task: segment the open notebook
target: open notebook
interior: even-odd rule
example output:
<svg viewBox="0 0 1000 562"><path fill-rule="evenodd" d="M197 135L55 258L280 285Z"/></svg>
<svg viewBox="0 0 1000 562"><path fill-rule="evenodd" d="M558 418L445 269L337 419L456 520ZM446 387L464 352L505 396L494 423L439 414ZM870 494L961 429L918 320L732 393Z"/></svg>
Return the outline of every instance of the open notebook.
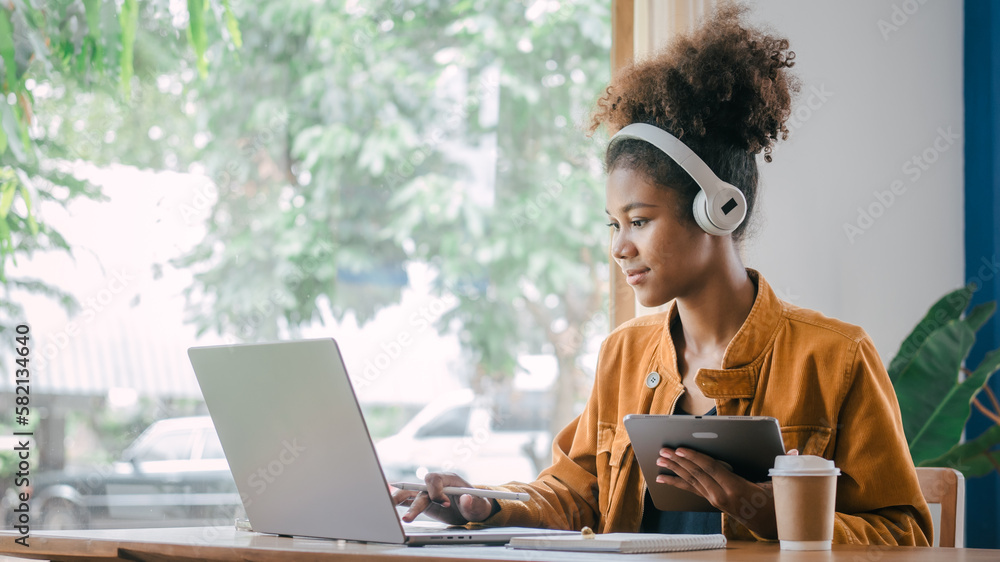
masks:
<svg viewBox="0 0 1000 562"><path fill-rule="evenodd" d="M717 549L726 548L726 537L721 534L698 535L690 534L619 533L596 534L588 537L577 534L529 537L513 537L507 547L519 549L597 552L646 553Z"/></svg>

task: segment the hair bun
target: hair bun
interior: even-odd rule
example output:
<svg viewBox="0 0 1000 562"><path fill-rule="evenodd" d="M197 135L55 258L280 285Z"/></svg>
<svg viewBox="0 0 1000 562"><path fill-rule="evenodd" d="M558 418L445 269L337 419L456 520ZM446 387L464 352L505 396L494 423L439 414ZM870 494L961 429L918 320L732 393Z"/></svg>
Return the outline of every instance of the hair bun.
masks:
<svg viewBox="0 0 1000 562"><path fill-rule="evenodd" d="M791 112L792 94L798 90L798 82L787 69L794 65L795 53L789 50L788 40L745 25L742 21L746 6L726 3L692 33L679 36L667 47L649 58L637 62L618 73L600 99L591 120L591 132L604 123L613 132L631 123L646 122L665 128L693 147L708 144L729 144L755 154L763 151L768 162L774 142L789 135L785 123Z"/></svg>

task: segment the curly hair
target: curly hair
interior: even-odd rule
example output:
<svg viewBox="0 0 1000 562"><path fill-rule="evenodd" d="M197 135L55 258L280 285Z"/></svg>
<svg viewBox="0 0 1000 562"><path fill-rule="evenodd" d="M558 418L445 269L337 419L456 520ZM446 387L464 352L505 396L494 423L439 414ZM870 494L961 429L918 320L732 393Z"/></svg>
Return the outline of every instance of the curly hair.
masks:
<svg viewBox="0 0 1000 562"><path fill-rule="evenodd" d="M794 65L795 52L789 50L788 40L745 25L742 20L747 8L742 4L725 3L694 32L679 37L653 57L634 63L618 72L597 102L587 131L592 134L603 124L611 135L630 123L648 123L669 131L694 150L719 177L742 190L747 200L748 218L754 207L758 184L758 173L755 155L763 151L765 161L770 162L773 143L789 136L785 122L791 113L792 97L799 87L797 78L787 69ZM660 186L677 190L686 206L680 216L693 221L692 204L699 187L677 164L650 144L630 139L616 144L605 156L605 169L609 173L618 168L627 168L644 174ZM748 219L732 235L735 240L741 240L746 230Z"/></svg>

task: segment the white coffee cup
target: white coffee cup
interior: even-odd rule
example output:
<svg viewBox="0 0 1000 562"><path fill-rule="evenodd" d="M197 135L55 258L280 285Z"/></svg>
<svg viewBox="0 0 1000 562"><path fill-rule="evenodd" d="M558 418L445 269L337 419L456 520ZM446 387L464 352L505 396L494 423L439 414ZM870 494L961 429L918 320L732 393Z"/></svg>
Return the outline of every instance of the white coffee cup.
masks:
<svg viewBox="0 0 1000 562"><path fill-rule="evenodd" d="M768 473L772 478L777 526L781 550L829 550L832 546L836 498L836 481L840 471L833 462L818 456L806 455L784 455L775 458L775 465Z"/></svg>

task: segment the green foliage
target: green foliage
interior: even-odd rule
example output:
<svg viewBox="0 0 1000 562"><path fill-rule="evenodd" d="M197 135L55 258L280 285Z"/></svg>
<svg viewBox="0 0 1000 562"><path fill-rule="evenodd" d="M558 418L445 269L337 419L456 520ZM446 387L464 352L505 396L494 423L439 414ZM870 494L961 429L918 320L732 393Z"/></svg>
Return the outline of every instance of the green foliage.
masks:
<svg viewBox="0 0 1000 562"><path fill-rule="evenodd" d="M966 478L982 476L987 474L994 470L1000 471L1000 453L996 449L997 444L1000 443L1000 425L995 425L976 438L968 442L956 445L939 457L925 461L921 466L942 466L951 467L961 471Z"/></svg>
<svg viewBox="0 0 1000 562"><path fill-rule="evenodd" d="M250 341L290 336L328 310L337 319L350 315L365 323L382 307L398 303L409 264L423 264L435 271L437 292L458 304L437 321L440 330L456 330L476 364L478 378L504 380L514 373L517 354L547 352L560 356L561 376L575 378L587 334L603 331L607 231L603 226L603 186L598 145L576 127L609 79L609 7L603 0L578 0L546 5L519 2L386 0L366 2L208 2L189 1L187 29L181 35L152 2L139 2L131 89L95 87L82 76L50 83L58 92L38 97L39 127L50 151L100 164L116 162L158 169L201 168L212 181L201 198L176 210L194 226L208 210L207 236L190 254L173 262L195 272L195 284L188 293L190 317L199 327ZM115 21L101 19L104 76L123 66L130 35L127 2ZM68 65L86 54L73 48L83 40L62 33L60 56ZM118 32L117 48L108 41L109 28ZM464 155L476 151L489 157L474 160ZM225 54L240 46L240 59Z"/></svg>
<svg viewBox="0 0 1000 562"><path fill-rule="evenodd" d="M966 287L954 291L937 301L909 335L904 339L899 351L889 364L888 371L891 380L895 383L902 372L912 360L916 352L929 335L949 322L959 319L962 313L970 304L973 292L971 288Z"/></svg>
<svg viewBox="0 0 1000 562"><path fill-rule="evenodd" d="M229 0L223 0L222 2L224 10L225 26L230 36L232 44L238 49L242 46L242 38L237 20L231 8Z"/></svg>
<svg viewBox="0 0 1000 562"><path fill-rule="evenodd" d="M10 19L10 13L6 10L0 10L0 57L3 61L5 70L4 78L3 91L8 92L12 91L17 83L14 42L13 41L14 36L12 23Z"/></svg>
<svg viewBox="0 0 1000 562"><path fill-rule="evenodd" d="M131 79L134 73L134 46L138 21L138 9L137 0L124 0L119 16L122 33L122 51L120 69L120 82L123 96L127 99L131 93Z"/></svg>
<svg viewBox="0 0 1000 562"><path fill-rule="evenodd" d="M64 161L101 155L91 149L104 143L109 129L97 134L88 126L80 134L60 135L58 131L64 118L74 127L83 121L69 121L71 111L61 112L58 102L48 106L52 97L64 102L62 108L76 108L104 93L113 105L136 101L131 93L138 32L164 31L164 26L174 27L162 3L155 1L124 0L117 2L59 0L45 3L11 0L0 5L0 160L0 333L10 324L23 320L24 312L12 290L24 290L54 297L72 312L78 304L70 296L38 280L9 278L6 263L15 263L18 255L30 256L35 251L56 250L70 252L70 246L62 236L36 217L33 202L52 201L64 206L76 197L103 198L98 188L63 171ZM175 71L179 57L172 54L164 33L156 38L164 45L159 48ZM201 41L208 26L203 9L199 13L199 32L194 35ZM230 17L224 20L230 36L238 35L238 27ZM42 114L36 114L36 91L51 92L41 95ZM139 51L141 64L157 60ZM140 31L138 23L141 11L149 17ZM99 112L87 116L88 120L108 116ZM223 20L221 5L217 23Z"/></svg>
<svg viewBox="0 0 1000 562"><path fill-rule="evenodd" d="M538 307L546 316L543 327L569 314L577 327L601 309L589 297L601 287L592 280L601 260L582 258L603 254L605 233L600 226L602 192L595 147L572 123L587 109L607 78L607 37L606 10L597 3L565 3L558 13L531 23L521 4L434 3L374 2L352 13L314 4L262 5L256 18L242 20L245 65L222 67L196 88L212 143L199 155L220 189L207 238L197 251L177 265L211 264L192 293L195 316L208 328L250 339L274 337L280 325L296 326L317 316L320 303L327 299L336 318L350 312L364 321L400 297L392 285L363 289L344 278L389 276L411 261L430 263L439 272L438 291L458 295L461 304L441 322L459 321L464 339L478 354L485 372L509 375L517 352L546 341L543 332L530 337L527 326L535 323L524 301L523 283L530 283L540 301L550 294L560 297L556 308ZM472 181L467 164L454 158L455 146L476 146L485 141L498 143L499 161L493 188ZM483 103L497 98L504 114L498 124L479 121ZM443 95L439 86L446 72L456 75L456 95ZM331 249L322 255L330 267L304 267L324 243ZM253 96L227 96L252 84ZM584 296L578 312L563 303ZM558 74L564 82L546 87L545 79ZM534 45L530 53L516 47L521 39ZM585 78L579 82L566 78L575 72Z"/></svg>
<svg viewBox="0 0 1000 562"><path fill-rule="evenodd" d="M206 52L208 47L208 39L205 18L205 14L207 6L204 0L188 0L189 25L187 29L189 41L194 49L196 55L198 71L202 78L206 78L208 71L208 65L206 56Z"/></svg>
<svg viewBox="0 0 1000 562"><path fill-rule="evenodd" d="M1000 368L1000 351L987 354L983 361L961 381L960 376L967 357L975 341L975 333L995 312L996 302L979 305L962 317L972 298L974 287L970 286L950 293L938 301L904 341L899 352L890 364L888 371L895 388L911 455L918 466L954 466L972 477L974 468L982 468L983 464L969 464L973 456L982 454L1000 441L989 432L972 443L958 445L976 395L986 386L991 375Z"/></svg>

